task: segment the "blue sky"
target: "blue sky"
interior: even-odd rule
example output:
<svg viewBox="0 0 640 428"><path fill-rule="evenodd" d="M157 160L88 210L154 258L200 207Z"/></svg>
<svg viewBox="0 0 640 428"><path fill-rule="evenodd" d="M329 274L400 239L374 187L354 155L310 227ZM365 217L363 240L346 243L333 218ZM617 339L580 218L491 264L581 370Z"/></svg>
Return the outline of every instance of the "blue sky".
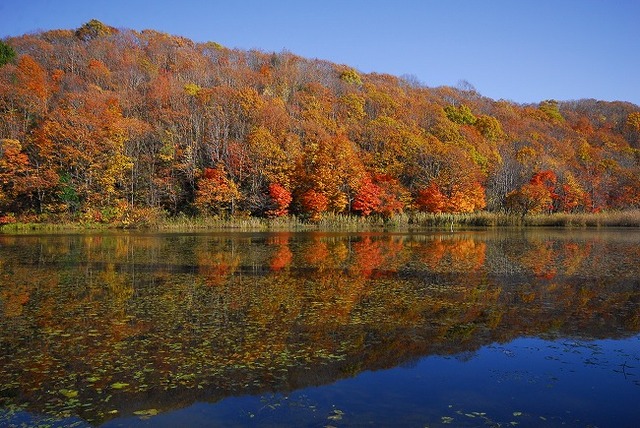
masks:
<svg viewBox="0 0 640 428"><path fill-rule="evenodd" d="M76 28L93 18L115 27L139 30L150 28L200 41L215 41L231 48L256 49L268 52L285 50L309 58L318 58L352 66L361 71L413 75L426 86L455 85L461 80L467 80L484 96L524 103L552 99L565 100L585 98L629 101L640 105L640 0L342 0L304 1L213 0L149 1L127 0L0 0L0 38L49 29Z"/></svg>

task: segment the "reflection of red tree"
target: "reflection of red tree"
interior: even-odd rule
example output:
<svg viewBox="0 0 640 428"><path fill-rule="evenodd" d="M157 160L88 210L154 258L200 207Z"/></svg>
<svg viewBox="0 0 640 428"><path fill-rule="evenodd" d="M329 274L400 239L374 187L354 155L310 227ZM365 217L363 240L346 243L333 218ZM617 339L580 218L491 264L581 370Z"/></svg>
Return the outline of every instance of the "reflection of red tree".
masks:
<svg viewBox="0 0 640 428"><path fill-rule="evenodd" d="M267 244L270 245L288 244L289 241L293 233L289 232L278 232L280 233L275 233L269 236L267 240Z"/></svg>
<svg viewBox="0 0 640 428"><path fill-rule="evenodd" d="M483 267L485 262L486 252L486 244L483 242L478 242L471 239L458 239L454 240L441 240L433 242L422 250L422 260L432 269L451 269L469 271L474 271Z"/></svg>
<svg viewBox="0 0 640 428"><path fill-rule="evenodd" d="M372 241L370 237L366 236L363 240L353 245L353 247L356 257L355 266L355 270L361 275L366 278L370 277L375 269L377 269L383 263L384 259L382 252L381 243L378 241Z"/></svg>
<svg viewBox="0 0 640 428"><path fill-rule="evenodd" d="M290 265L293 259L293 254L290 249L288 244L292 233L285 232L275 234L269 237L267 241L268 245L276 245L277 247L271 259L269 267L273 271L278 271Z"/></svg>
<svg viewBox="0 0 640 428"><path fill-rule="evenodd" d="M520 260L523 265L531 270L536 277L543 279L551 279L555 277L557 273L557 262L558 253L553 248L553 242L543 242L523 254Z"/></svg>
<svg viewBox="0 0 640 428"><path fill-rule="evenodd" d="M426 265L432 269L436 268L440 261L444 256L446 252L446 247L444 241L440 240L430 242L430 245L424 247L421 252L421 259Z"/></svg>
<svg viewBox="0 0 640 428"><path fill-rule="evenodd" d="M22 315L23 309L30 299L30 292L25 286L20 286L16 287L4 287L0 293L0 302L3 302L4 310L4 316L8 318Z"/></svg>
<svg viewBox="0 0 640 428"><path fill-rule="evenodd" d="M477 242L471 239L465 239L463 240L455 241L451 242L450 252L452 259L457 267L468 271L480 269L485 263L486 245L484 242Z"/></svg>
<svg viewBox="0 0 640 428"><path fill-rule="evenodd" d="M293 259L293 254L289 248L288 244L282 244L275 253L272 258L270 264L270 269L273 271L278 271L290 265Z"/></svg>
<svg viewBox="0 0 640 428"><path fill-rule="evenodd" d="M307 249L305 255L306 261L312 265L317 266L323 263L327 259L330 254L326 243L321 241L316 238L313 242Z"/></svg>
<svg viewBox="0 0 640 428"><path fill-rule="evenodd" d="M568 242L563 245L561 253L563 258L562 265L562 270L565 275L572 275L579 271L585 258L591 253L592 244L589 242L579 246L577 242Z"/></svg>
<svg viewBox="0 0 640 428"><path fill-rule="evenodd" d="M231 275L235 272L240 261L240 256L225 252L220 252L212 254L203 253L199 258L199 272L205 279L205 283L210 286L218 286L224 284L230 275Z"/></svg>

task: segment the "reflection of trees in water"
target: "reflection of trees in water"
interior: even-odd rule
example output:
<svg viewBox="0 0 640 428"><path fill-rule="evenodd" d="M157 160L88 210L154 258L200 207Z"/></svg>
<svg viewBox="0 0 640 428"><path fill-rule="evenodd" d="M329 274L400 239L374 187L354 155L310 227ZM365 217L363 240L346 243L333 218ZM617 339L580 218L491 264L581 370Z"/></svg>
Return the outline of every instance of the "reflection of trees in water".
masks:
<svg viewBox="0 0 640 428"><path fill-rule="evenodd" d="M639 268L627 259L638 260L638 247L633 241L592 239L561 239L551 236L512 237L487 234L407 235L312 235L274 234L263 236L119 236L39 238L31 237L1 237L3 274L0 278L1 340L0 353L1 403L22 402L49 406L50 411L62 411L70 400L58 391L77 391L86 417L95 420L109 417L107 411L117 405L125 412L132 397L150 396L171 403L171 396L195 396L200 391L214 398L241 390L290 389L353 375L363 370L390 367L429 354L470 355L485 344L510 340L521 335L578 334L585 337L602 337L639 331ZM109 403L103 402L106 395L114 395Z"/></svg>

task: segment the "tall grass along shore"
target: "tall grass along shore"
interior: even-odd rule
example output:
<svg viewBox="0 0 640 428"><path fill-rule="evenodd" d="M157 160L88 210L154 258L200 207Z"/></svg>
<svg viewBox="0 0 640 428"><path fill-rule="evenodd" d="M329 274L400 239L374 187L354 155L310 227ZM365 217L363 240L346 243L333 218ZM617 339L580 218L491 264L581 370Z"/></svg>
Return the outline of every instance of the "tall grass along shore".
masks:
<svg viewBox="0 0 640 428"><path fill-rule="evenodd" d="M403 230L455 230L481 228L501 228L555 227L568 228L640 227L640 209L594 213L565 213L518 215L503 213L480 212L464 214L403 213L387 218L376 216L363 217L351 215L329 214L313 222L302 217L290 216L269 219L248 216L240 217L221 216L209 217L167 216L160 213L143 218L139 217L128 221L117 221L108 223L65 221L22 222L18 221L0 226L0 233L16 233L34 231L71 231L121 229L140 229L166 231L205 230L264 231L298 231L315 230L338 231Z"/></svg>

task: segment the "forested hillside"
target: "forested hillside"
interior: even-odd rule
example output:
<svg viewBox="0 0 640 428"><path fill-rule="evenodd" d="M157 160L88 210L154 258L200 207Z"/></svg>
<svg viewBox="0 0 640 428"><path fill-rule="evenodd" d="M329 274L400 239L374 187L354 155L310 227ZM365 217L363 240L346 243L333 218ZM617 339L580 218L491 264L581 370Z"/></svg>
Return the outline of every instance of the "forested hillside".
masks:
<svg viewBox="0 0 640 428"><path fill-rule="evenodd" d="M631 103L583 100L525 105L483 97L469 86L429 88L410 78L361 73L348 66L300 57L288 52L273 53L228 49L214 42L201 43L155 31L118 30L94 20L75 30L56 30L3 39L0 43L0 223L24 218L111 221L125 215L186 214L232 214L270 217L295 214L314 220L329 212L388 216L402 211L465 212L483 210L525 213L591 211L640 207L640 107Z"/></svg>

